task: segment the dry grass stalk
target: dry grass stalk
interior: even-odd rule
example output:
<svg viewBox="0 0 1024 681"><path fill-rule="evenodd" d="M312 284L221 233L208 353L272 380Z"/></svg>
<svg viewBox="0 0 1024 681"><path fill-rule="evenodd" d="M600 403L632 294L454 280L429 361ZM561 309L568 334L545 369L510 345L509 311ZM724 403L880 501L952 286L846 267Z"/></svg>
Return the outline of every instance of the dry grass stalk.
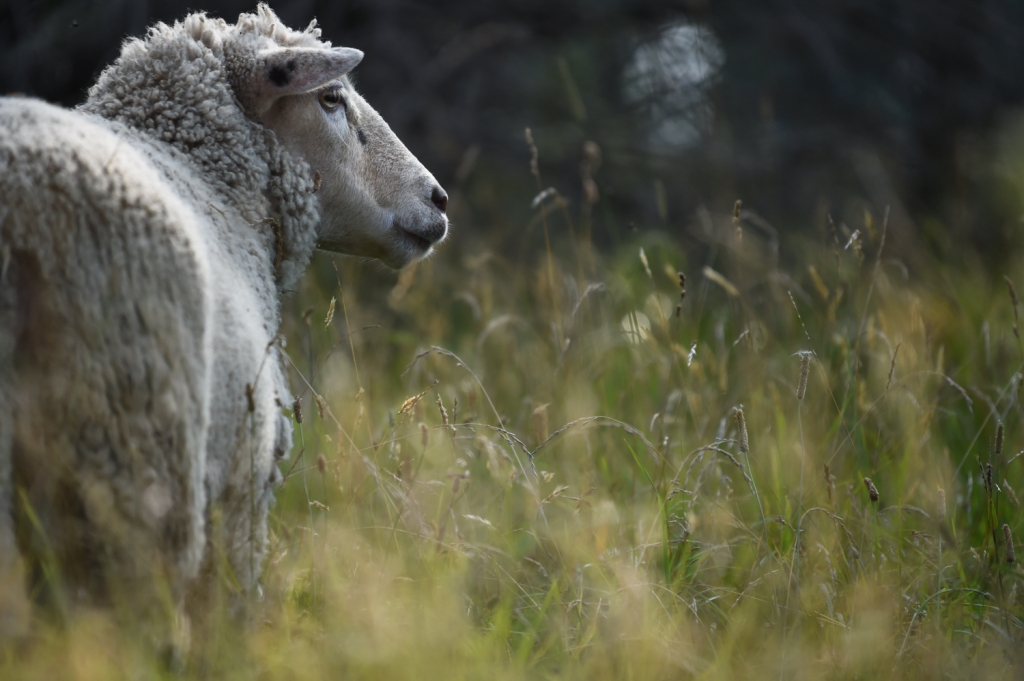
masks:
<svg viewBox="0 0 1024 681"><path fill-rule="evenodd" d="M548 409L549 404L545 403L538 406L532 411L535 442L538 444L547 440L549 433Z"/></svg>
<svg viewBox="0 0 1024 681"><path fill-rule="evenodd" d="M830 505L834 505L834 478L831 474L829 466L827 464L823 464L825 482L828 499Z"/></svg>
<svg viewBox="0 0 1024 681"><path fill-rule="evenodd" d="M271 217L266 217L249 224L256 226L263 224L270 224L274 232L276 240L275 261L274 268L275 272L279 269L284 253L285 246L284 233L279 221ZM214 208L223 214L224 213L215 207Z"/></svg>
<svg viewBox="0 0 1024 681"><path fill-rule="evenodd" d="M599 146L593 141L586 141L583 147L584 159L581 164L581 173L585 206L589 207L598 202L600 194L597 185L593 178L595 173L599 168L601 164L601 151Z"/></svg>
<svg viewBox="0 0 1024 681"><path fill-rule="evenodd" d="M1018 303L1018 297L1013 282L1009 277L1004 275L1004 279L1006 283L1011 300L1014 316L1013 332L1019 343L1020 341Z"/></svg>
<svg viewBox="0 0 1024 681"><path fill-rule="evenodd" d="M831 292L814 265L809 265L808 269L811 279L816 291L823 301L828 302L831 297Z"/></svg>
<svg viewBox="0 0 1024 681"><path fill-rule="evenodd" d="M639 250L639 258L649 279L653 279L653 275L649 265L649 261L642 246Z"/></svg>
<svg viewBox="0 0 1024 681"><path fill-rule="evenodd" d="M530 170L532 175L540 182L538 157L539 157L538 151L533 138L531 128L525 128L525 139L531 153Z"/></svg>
<svg viewBox="0 0 1024 681"><path fill-rule="evenodd" d="M890 387L894 373L896 365L896 359L899 351L903 341L899 341L897 345L893 352L890 365L886 386L885 391L887 393Z"/></svg>
<svg viewBox="0 0 1024 681"><path fill-rule="evenodd" d="M862 237L859 229L855 229L850 236L849 239L844 247L844 250L848 250L852 247L858 258L858 261L862 264L864 259Z"/></svg>
<svg viewBox="0 0 1024 681"><path fill-rule="evenodd" d="M569 486L564 485L556 487L556 489L541 501L540 504L542 506L548 503L559 496L564 492L568 490Z"/></svg>
<svg viewBox="0 0 1024 681"><path fill-rule="evenodd" d="M705 277L722 287L731 297L739 297L740 293L738 288L724 276L709 266L705 266L702 271Z"/></svg>
<svg viewBox="0 0 1024 681"><path fill-rule="evenodd" d="M1004 523L1002 527L1006 550L1006 562L1010 564L1015 563L1015 551L1012 536L1009 525Z"/></svg>
<svg viewBox="0 0 1024 681"><path fill-rule="evenodd" d="M1011 502L1016 508L1020 508L1020 503L1015 492L1009 482L1004 478L1002 485L1003 490L1006 492L1007 496Z"/></svg>
<svg viewBox="0 0 1024 681"><path fill-rule="evenodd" d="M808 343L811 343L811 339L808 331L804 323L798 307L791 291L786 290L797 317ZM813 351L808 351L812 354L813 354Z"/></svg>
<svg viewBox="0 0 1024 681"><path fill-rule="evenodd" d="M878 491L871 478L865 477L864 479L864 483L868 491L871 502L876 503L879 501L879 495Z"/></svg>
<svg viewBox="0 0 1024 681"><path fill-rule="evenodd" d="M686 290L685 286L686 282L686 275L680 271L678 273L678 280L680 291L680 302L676 305L675 313L677 318L681 315L682 307L682 303L686 295Z"/></svg>
<svg viewBox="0 0 1024 681"><path fill-rule="evenodd" d="M742 229L740 221L740 216L742 204L742 200L736 200L733 212L733 223L737 245L742 242Z"/></svg>

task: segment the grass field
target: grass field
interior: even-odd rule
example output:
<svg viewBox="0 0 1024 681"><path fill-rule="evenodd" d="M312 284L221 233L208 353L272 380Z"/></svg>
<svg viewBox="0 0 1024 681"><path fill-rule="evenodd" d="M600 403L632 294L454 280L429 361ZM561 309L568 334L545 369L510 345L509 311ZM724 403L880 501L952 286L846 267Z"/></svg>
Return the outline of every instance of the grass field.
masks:
<svg viewBox="0 0 1024 681"><path fill-rule="evenodd" d="M376 265L320 254L287 310L285 328L302 418L271 522L272 540L261 593L246 626L231 620L190 645L196 660L183 675L232 679L810 679L1019 678L1024 671L1019 564L1024 484L1021 338L1013 280L977 267L946 267L924 254L909 268L884 243L892 238L884 214L865 213L861 224L821 224L788 238L750 213L722 205L693 219L706 247L693 260L663 231L640 229L609 253L589 248L589 217L549 192L514 246L454 247L396 277ZM137 679L169 676L159 663L100 614L84 613L65 629L46 629L32 649L0 659L4 679ZM459 194L452 195L457 240L488 246L485 235L459 234Z"/></svg>

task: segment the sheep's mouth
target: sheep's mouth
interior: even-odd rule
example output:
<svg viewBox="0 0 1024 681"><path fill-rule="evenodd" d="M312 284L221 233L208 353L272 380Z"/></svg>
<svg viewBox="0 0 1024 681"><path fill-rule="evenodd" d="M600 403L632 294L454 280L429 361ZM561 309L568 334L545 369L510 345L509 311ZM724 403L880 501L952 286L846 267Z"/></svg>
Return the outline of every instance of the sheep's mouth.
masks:
<svg viewBox="0 0 1024 681"><path fill-rule="evenodd" d="M416 260L427 257L431 252L433 247L447 237L448 227L447 219L428 221L413 220L410 226L393 219L391 225L392 250L390 254L390 258L385 260L391 267L400 268Z"/></svg>
<svg viewBox="0 0 1024 681"><path fill-rule="evenodd" d="M433 242L425 238L407 230L398 225L397 230L403 239L421 253L425 253L432 247Z"/></svg>

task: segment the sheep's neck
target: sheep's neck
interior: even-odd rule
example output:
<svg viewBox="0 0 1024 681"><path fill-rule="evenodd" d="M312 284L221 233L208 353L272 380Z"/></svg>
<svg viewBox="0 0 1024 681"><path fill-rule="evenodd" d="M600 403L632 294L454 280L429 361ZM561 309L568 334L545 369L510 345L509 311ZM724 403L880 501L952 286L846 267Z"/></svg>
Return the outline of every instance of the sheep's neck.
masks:
<svg viewBox="0 0 1024 681"><path fill-rule="evenodd" d="M305 267L315 245L315 232L319 217L319 203L313 195L313 174L308 165L285 150L273 133L246 116L234 96L220 56L205 59L185 58L197 49L205 49L184 35L155 45L152 37L144 47L148 68L141 69L134 51L140 48L139 40L125 46L122 56L103 73L80 109L134 129L140 135L169 146L199 173L203 182L225 198L229 209L244 217L240 229L260 228L269 247L268 261L279 291L291 289Z"/></svg>

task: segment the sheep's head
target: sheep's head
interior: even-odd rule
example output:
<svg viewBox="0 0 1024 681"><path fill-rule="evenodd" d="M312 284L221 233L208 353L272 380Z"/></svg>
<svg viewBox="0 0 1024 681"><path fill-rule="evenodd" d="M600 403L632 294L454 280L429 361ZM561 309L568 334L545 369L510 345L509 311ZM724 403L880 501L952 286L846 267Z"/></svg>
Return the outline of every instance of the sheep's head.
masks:
<svg viewBox="0 0 1024 681"><path fill-rule="evenodd" d="M392 267L399 268L430 253L433 246L443 240L448 232L447 195L435 179L402 143L374 109L355 90L345 75L358 64L364 54L352 48L334 48L315 39L320 33L311 27L305 33L274 31L260 37L265 43L251 59L238 97L249 113L275 132L287 149L306 160L318 178L318 193L323 211L316 242L321 249L379 259ZM266 6L260 7L260 17L276 19Z"/></svg>

